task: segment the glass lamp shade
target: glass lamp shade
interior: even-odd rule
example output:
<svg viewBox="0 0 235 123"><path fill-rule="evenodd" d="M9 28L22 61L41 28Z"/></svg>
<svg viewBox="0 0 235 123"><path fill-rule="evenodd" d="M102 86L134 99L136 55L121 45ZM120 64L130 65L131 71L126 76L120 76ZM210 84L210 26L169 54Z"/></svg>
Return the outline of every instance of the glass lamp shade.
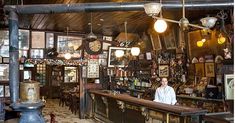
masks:
<svg viewBox="0 0 235 123"><path fill-rule="evenodd" d="M159 32L157 33L162 33L167 29L167 25L166 21L162 20L163 19L159 19L154 23L154 27L155 31Z"/></svg>
<svg viewBox="0 0 235 123"><path fill-rule="evenodd" d="M124 56L124 51L122 50L116 50L115 52L115 56L119 58L120 57Z"/></svg>
<svg viewBox="0 0 235 123"><path fill-rule="evenodd" d="M226 40L226 38L221 34L219 34L219 36L217 40L218 44L223 44Z"/></svg>
<svg viewBox="0 0 235 123"><path fill-rule="evenodd" d="M68 60L68 59L72 59L70 58L72 57L70 53L66 53L65 55L64 53L64 58Z"/></svg>
<svg viewBox="0 0 235 123"><path fill-rule="evenodd" d="M146 3L148 4L144 4L144 9L146 14L150 16L157 15L158 15L161 10L162 4L160 3Z"/></svg>
<svg viewBox="0 0 235 123"><path fill-rule="evenodd" d="M197 41L197 45L198 47L202 47L203 45L203 41Z"/></svg>
<svg viewBox="0 0 235 123"><path fill-rule="evenodd" d="M131 54L134 56L138 56L140 53L140 48L138 47L132 47L131 50Z"/></svg>
<svg viewBox="0 0 235 123"><path fill-rule="evenodd" d="M215 24L217 20L217 18L213 17L207 17L200 19L200 20L203 26L210 28L212 28Z"/></svg>

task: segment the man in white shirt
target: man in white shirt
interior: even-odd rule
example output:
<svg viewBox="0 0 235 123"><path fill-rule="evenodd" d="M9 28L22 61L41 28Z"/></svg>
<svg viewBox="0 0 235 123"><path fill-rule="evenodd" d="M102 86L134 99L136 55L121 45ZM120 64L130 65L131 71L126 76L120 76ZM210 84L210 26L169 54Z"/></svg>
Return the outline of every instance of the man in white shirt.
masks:
<svg viewBox="0 0 235 123"><path fill-rule="evenodd" d="M174 89L172 87L168 86L168 82L167 78L162 78L161 82L161 86L157 88L155 93L155 97L154 101L157 102L164 103L168 104L175 105L177 101L176 99L176 95Z"/></svg>

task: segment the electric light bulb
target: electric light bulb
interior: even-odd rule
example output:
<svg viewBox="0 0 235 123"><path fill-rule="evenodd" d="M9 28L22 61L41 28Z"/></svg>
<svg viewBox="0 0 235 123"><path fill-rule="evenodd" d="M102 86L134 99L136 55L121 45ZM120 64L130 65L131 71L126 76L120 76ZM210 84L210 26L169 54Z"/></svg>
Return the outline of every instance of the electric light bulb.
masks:
<svg viewBox="0 0 235 123"><path fill-rule="evenodd" d="M226 38L221 34L220 34L217 40L218 44L223 44L226 40Z"/></svg>
<svg viewBox="0 0 235 123"><path fill-rule="evenodd" d="M124 51L122 50L116 50L115 52L115 56L119 58L120 57L124 56Z"/></svg>
<svg viewBox="0 0 235 123"><path fill-rule="evenodd" d="M131 54L134 56L138 56L140 52L140 48L138 47L132 47L131 50Z"/></svg>
<svg viewBox="0 0 235 123"><path fill-rule="evenodd" d="M204 43L206 40L204 37L201 41Z"/></svg>
<svg viewBox="0 0 235 123"><path fill-rule="evenodd" d="M203 41L197 41L197 45L198 47L202 47L203 45Z"/></svg>
<svg viewBox="0 0 235 123"><path fill-rule="evenodd" d="M71 54L70 53L66 53L64 56L65 59L71 59Z"/></svg>
<svg viewBox="0 0 235 123"><path fill-rule="evenodd" d="M159 19L154 23L154 29L159 33L160 33L164 32L167 28L167 24L165 20Z"/></svg>

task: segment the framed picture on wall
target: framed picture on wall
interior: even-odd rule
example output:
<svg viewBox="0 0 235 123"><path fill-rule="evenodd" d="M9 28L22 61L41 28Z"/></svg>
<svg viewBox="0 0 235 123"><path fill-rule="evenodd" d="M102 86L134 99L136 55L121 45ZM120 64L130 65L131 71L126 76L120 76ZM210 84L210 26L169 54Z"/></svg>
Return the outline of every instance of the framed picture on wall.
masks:
<svg viewBox="0 0 235 123"><path fill-rule="evenodd" d="M109 47L108 63L108 67L123 67L127 64L129 63L126 63L130 60L127 58L130 54L130 50L131 50L130 48L118 47ZM118 50L120 50L124 51L124 55L120 58L118 58L115 56L115 52Z"/></svg>
<svg viewBox="0 0 235 123"><path fill-rule="evenodd" d="M166 49L176 49L176 39L175 41L176 37L175 39L175 34L174 30L170 30L169 32L165 33L164 33L163 37Z"/></svg>
<svg viewBox="0 0 235 123"><path fill-rule="evenodd" d="M5 97L10 97L10 90L9 86L5 86Z"/></svg>
<svg viewBox="0 0 235 123"><path fill-rule="evenodd" d="M4 97L4 85L0 85L0 97Z"/></svg>
<svg viewBox="0 0 235 123"><path fill-rule="evenodd" d="M215 71L214 68L215 70L214 64L215 63L205 63L205 76L208 77L215 77Z"/></svg>
<svg viewBox="0 0 235 123"><path fill-rule="evenodd" d="M199 76L204 77L205 76L204 63L196 63L195 66L195 76Z"/></svg>
<svg viewBox="0 0 235 123"><path fill-rule="evenodd" d="M33 31L31 33L32 35L31 40L32 38L31 42L32 40L31 48L45 48L45 32Z"/></svg>
<svg viewBox="0 0 235 123"><path fill-rule="evenodd" d="M232 74L225 74L224 77L224 82L225 96L225 100L233 100L234 98L234 75Z"/></svg>
<svg viewBox="0 0 235 123"><path fill-rule="evenodd" d="M3 63L9 63L9 57L4 57L3 59Z"/></svg>
<svg viewBox="0 0 235 123"><path fill-rule="evenodd" d="M169 66L167 65L159 65L159 77L168 77L169 75Z"/></svg>

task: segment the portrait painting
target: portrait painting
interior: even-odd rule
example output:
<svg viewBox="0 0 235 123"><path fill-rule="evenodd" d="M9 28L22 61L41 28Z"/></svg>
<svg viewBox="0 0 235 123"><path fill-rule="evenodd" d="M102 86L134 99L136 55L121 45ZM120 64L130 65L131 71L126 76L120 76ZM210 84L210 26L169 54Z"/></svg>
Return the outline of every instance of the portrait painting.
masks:
<svg viewBox="0 0 235 123"><path fill-rule="evenodd" d="M196 63L195 66L195 76L199 76L204 77L205 76L204 63Z"/></svg>
<svg viewBox="0 0 235 123"><path fill-rule="evenodd" d="M215 70L214 63L205 63L205 73L206 77L215 77L215 73L214 68Z"/></svg>

